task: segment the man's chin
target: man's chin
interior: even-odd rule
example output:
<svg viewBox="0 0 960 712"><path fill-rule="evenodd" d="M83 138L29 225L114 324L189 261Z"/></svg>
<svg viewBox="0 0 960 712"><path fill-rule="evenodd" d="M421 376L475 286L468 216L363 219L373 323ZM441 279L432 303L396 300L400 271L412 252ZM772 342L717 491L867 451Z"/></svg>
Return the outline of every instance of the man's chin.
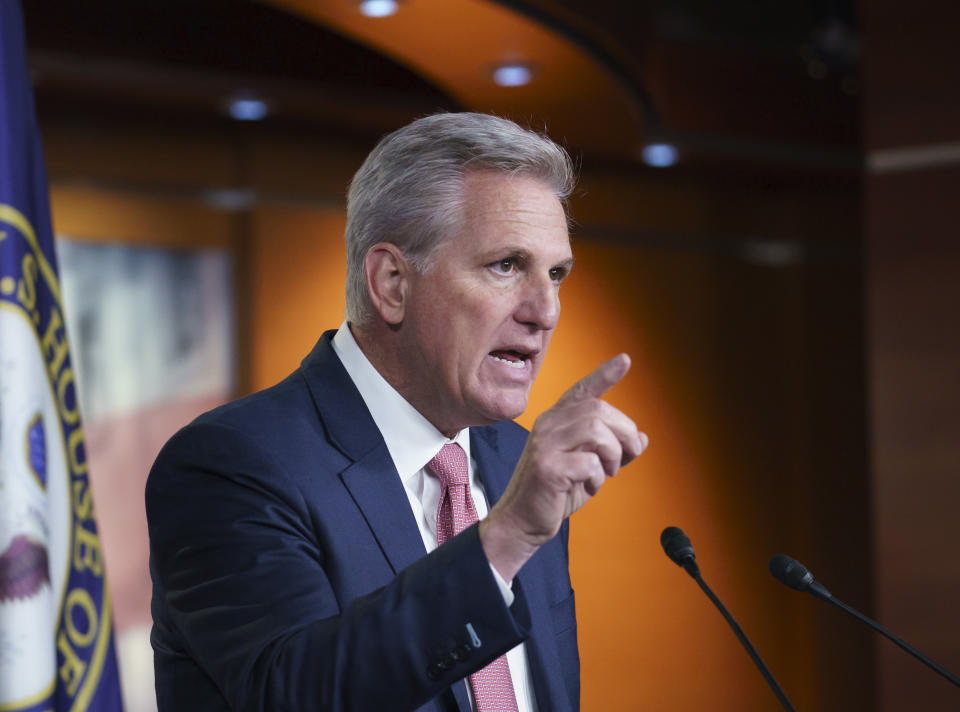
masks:
<svg viewBox="0 0 960 712"><path fill-rule="evenodd" d="M499 400L484 409L484 414L487 419L487 424L504 421L514 420L522 415L527 407L527 398L525 395L523 398Z"/></svg>

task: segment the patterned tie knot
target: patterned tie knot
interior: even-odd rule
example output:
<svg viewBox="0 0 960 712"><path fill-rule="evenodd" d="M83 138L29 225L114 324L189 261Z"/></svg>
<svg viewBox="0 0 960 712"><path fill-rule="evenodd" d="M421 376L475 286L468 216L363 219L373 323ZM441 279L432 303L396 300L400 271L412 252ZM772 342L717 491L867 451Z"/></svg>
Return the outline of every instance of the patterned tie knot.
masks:
<svg viewBox="0 0 960 712"><path fill-rule="evenodd" d="M444 487L459 485L465 485L469 483L469 475L466 454L462 447L456 443L451 443L444 446L436 456L428 463L428 467L437 475Z"/></svg>

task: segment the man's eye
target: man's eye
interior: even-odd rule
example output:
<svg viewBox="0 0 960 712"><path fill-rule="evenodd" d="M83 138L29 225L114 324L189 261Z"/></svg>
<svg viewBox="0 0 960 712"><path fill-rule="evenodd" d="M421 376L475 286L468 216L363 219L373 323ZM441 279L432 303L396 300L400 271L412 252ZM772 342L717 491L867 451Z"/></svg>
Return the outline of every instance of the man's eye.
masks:
<svg viewBox="0 0 960 712"><path fill-rule="evenodd" d="M507 258L509 259L503 259L495 263L494 262L494 267L497 271L502 273L507 274L511 273L515 268L515 260Z"/></svg>
<svg viewBox="0 0 960 712"><path fill-rule="evenodd" d="M558 282L562 281L566 276L567 272L564 268L558 267L556 268L552 268L549 272L551 280Z"/></svg>

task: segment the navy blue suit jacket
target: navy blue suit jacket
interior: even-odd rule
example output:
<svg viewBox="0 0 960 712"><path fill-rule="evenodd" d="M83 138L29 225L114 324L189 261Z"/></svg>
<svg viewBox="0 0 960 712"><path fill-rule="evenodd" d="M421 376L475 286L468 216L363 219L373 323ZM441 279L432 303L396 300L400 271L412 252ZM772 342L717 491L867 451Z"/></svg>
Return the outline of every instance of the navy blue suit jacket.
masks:
<svg viewBox="0 0 960 712"><path fill-rule="evenodd" d="M506 607L473 526L427 556L402 484L378 429L330 344L333 332L326 332L298 370L278 385L207 413L176 434L160 453L149 477L146 494L151 550L156 686L160 712L236 710L351 710L469 711L462 678L524 640L540 712L561 712L579 709L579 670L574 602L567 569L567 525L526 564L514 582L515 602ZM511 422L471 429L471 450L491 504L502 494L525 442L527 432Z"/></svg>

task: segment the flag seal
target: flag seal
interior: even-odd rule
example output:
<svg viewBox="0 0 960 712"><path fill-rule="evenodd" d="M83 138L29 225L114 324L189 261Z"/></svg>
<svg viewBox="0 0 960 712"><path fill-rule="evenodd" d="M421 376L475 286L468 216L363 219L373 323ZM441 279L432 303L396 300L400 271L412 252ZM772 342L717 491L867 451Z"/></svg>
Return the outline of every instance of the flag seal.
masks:
<svg viewBox="0 0 960 712"><path fill-rule="evenodd" d="M57 275L40 246L31 223L15 207L0 202L0 333L4 342L0 354L0 712L86 711L97 689L111 646L111 617L100 541L95 525L74 370L70 358Z"/></svg>

